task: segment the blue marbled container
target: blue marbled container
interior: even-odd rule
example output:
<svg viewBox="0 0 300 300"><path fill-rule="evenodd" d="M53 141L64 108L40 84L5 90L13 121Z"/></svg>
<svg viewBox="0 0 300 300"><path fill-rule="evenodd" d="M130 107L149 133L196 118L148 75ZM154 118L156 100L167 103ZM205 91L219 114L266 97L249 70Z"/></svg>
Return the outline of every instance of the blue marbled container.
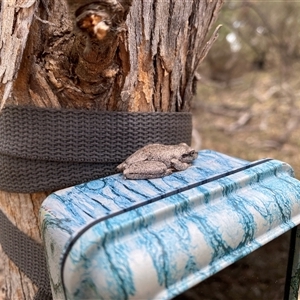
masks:
<svg viewBox="0 0 300 300"><path fill-rule="evenodd" d="M145 180L124 180L121 174L111 176L58 191L50 195L44 202L41 209L42 232L45 243L54 299L170 299L193 286L287 231L300 223L300 182L293 177L293 170L285 163L275 160L263 160L252 163L212 151L202 150L191 168L159 179Z"/></svg>

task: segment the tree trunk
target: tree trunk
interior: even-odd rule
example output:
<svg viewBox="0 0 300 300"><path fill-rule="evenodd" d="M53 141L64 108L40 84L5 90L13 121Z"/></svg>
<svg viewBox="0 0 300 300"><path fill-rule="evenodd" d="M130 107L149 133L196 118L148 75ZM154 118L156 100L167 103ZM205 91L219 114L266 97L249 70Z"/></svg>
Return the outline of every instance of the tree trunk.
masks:
<svg viewBox="0 0 300 300"><path fill-rule="evenodd" d="M0 49L1 53L0 78L1 108L9 104L59 108L70 108L100 110L160 112L189 111L195 87L195 75L196 69L208 51L216 36L216 31L209 41L205 40L209 29L215 20L223 0L163 0L104 0L100 1L28 0L2 0L0 15ZM41 243L39 231L38 209L48 193L22 194L0 191L0 208L17 228ZM37 289L31 282L8 258L0 248L0 283L6 290L7 299L32 299ZM73 15L77 9L77 18ZM78 26L73 29L74 22Z"/></svg>

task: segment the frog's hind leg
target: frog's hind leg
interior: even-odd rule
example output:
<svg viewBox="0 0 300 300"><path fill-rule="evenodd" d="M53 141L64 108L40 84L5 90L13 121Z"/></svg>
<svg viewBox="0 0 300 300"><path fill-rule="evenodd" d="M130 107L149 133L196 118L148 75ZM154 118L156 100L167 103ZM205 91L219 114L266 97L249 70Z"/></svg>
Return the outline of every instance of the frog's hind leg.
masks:
<svg viewBox="0 0 300 300"><path fill-rule="evenodd" d="M162 177L170 174L173 172L168 170L166 165L164 163L156 161L144 161L142 162L137 162L132 164L126 168L123 172L125 178L130 179L149 179Z"/></svg>
<svg viewBox="0 0 300 300"><path fill-rule="evenodd" d="M180 171L186 170L187 168L191 166L191 164L186 163L182 162L177 159L172 159L171 161L171 165L173 168L174 169Z"/></svg>

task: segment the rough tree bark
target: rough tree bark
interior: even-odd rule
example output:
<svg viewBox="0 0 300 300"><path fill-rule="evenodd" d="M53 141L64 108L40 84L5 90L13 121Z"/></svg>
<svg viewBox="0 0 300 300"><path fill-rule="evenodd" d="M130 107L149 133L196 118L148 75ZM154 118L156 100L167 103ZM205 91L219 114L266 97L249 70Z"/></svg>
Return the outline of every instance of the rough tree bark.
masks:
<svg viewBox="0 0 300 300"><path fill-rule="evenodd" d="M2 0L0 15L0 49L1 53L0 72L0 91L1 108L8 104L22 105L27 104L43 107L88 109L93 110L142 111L186 111L190 109L195 86L195 74L197 66L205 56L216 37L216 31L207 43L205 39L210 28L217 16L223 0L104 0L100 1L28 0ZM38 227L38 209L48 193L20 194L0 191L0 208L19 229L41 243ZM37 289L31 282L7 257L0 248L0 300L5 288L6 299L32 299ZM73 28L73 23L77 23L77 29ZM86 6L77 10L83 3ZM77 18L73 15L77 11Z"/></svg>

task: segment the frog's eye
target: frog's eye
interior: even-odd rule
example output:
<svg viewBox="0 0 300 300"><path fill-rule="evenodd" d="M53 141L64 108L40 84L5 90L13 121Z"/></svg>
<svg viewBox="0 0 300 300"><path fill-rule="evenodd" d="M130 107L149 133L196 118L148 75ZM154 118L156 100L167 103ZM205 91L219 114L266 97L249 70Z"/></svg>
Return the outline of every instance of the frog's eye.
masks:
<svg viewBox="0 0 300 300"><path fill-rule="evenodd" d="M189 157L195 154L195 151L193 150L188 153L182 154L182 158Z"/></svg>

